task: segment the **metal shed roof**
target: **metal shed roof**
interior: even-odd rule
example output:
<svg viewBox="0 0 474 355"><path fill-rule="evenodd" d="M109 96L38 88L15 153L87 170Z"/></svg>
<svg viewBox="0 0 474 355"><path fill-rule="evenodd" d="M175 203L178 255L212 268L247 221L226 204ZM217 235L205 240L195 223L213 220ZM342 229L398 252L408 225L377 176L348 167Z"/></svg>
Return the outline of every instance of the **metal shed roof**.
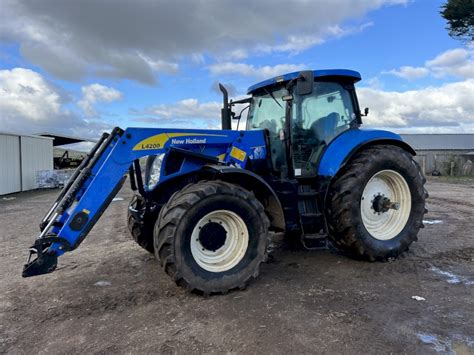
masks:
<svg viewBox="0 0 474 355"><path fill-rule="evenodd" d="M413 147L416 150L467 150L471 151L474 150L474 134L400 134L403 140Z"/></svg>
<svg viewBox="0 0 474 355"><path fill-rule="evenodd" d="M36 135L32 135L16 133L10 132L0 131L0 135L6 135L20 137L29 137L33 138L50 140L54 140L55 139L51 137L47 137Z"/></svg>
<svg viewBox="0 0 474 355"><path fill-rule="evenodd" d="M39 133L36 135L44 137L49 137L54 139L54 146L59 146L77 143L89 141L90 142L96 142L95 140L87 139L65 135L52 133L45 132L43 133Z"/></svg>

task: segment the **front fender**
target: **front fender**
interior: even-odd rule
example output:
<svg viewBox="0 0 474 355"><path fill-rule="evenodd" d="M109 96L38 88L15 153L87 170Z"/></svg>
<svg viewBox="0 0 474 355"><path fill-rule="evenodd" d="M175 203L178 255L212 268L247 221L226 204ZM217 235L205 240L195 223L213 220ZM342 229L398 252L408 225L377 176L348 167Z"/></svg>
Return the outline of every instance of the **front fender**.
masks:
<svg viewBox="0 0 474 355"><path fill-rule="evenodd" d="M337 173L354 154L365 147L376 144L391 144L399 146L414 155L416 154L412 147L409 146L399 135L392 132L381 130L370 130L352 129L343 133L334 139L328 146L324 152L319 164L318 171L318 175L322 177L334 177Z"/></svg>
<svg viewBox="0 0 474 355"><path fill-rule="evenodd" d="M266 211L270 218L270 223L272 230L281 231L285 230L285 221L282 207L277 195L270 185L261 177L251 171L234 167L221 165L207 165L203 167L203 172L211 172L214 179L217 178L234 184L239 185L248 190L253 191L258 200L263 204Z"/></svg>

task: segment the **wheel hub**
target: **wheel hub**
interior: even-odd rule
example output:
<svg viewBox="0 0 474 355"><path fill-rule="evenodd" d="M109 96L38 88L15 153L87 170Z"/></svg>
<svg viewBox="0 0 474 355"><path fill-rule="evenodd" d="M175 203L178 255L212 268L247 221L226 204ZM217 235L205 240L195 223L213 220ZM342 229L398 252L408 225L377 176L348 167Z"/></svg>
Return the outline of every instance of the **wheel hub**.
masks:
<svg viewBox="0 0 474 355"><path fill-rule="evenodd" d="M391 200L383 195L379 193L379 194L375 196L372 203L372 207L374 211L374 213L384 213L390 210L391 209L397 210L400 208L400 204L397 202L391 202Z"/></svg>
<svg viewBox="0 0 474 355"><path fill-rule="evenodd" d="M197 223L193 229L190 241L190 247L193 258L198 265L205 270L211 272L223 272L229 270L238 264L244 257L249 244L249 231L243 219L234 212L227 210L216 210L202 217Z"/></svg>
<svg viewBox="0 0 474 355"><path fill-rule="evenodd" d="M227 231L223 228L221 224L211 221L200 228L199 237L199 241L204 248L213 252L221 248L225 243L227 236Z"/></svg>
<svg viewBox="0 0 474 355"><path fill-rule="evenodd" d="M367 183L362 193L360 204L360 212L364 226L370 235L374 238L380 240L389 240L397 236L404 228L409 218L411 209L411 195L409 187L404 177L396 171L387 169L378 172L372 176Z"/></svg>

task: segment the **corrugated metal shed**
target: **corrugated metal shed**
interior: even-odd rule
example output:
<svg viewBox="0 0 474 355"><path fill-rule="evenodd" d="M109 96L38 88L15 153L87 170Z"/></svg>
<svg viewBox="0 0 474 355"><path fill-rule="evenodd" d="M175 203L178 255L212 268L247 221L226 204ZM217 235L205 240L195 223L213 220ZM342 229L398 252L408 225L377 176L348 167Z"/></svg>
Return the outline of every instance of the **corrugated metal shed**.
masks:
<svg viewBox="0 0 474 355"><path fill-rule="evenodd" d="M53 139L49 138L27 135L20 135L0 132L0 195L33 189L36 188L36 171L53 169Z"/></svg>
<svg viewBox="0 0 474 355"><path fill-rule="evenodd" d="M53 169L53 143L52 139L48 139L33 137L21 136L21 160L22 182L22 191L29 190L37 188L36 183L36 172L40 170L49 170Z"/></svg>
<svg viewBox="0 0 474 355"><path fill-rule="evenodd" d="M18 136L6 134L0 134L0 195L21 191L21 174L20 151L20 137Z"/></svg>
<svg viewBox="0 0 474 355"><path fill-rule="evenodd" d="M402 139L414 148L415 151L422 150L459 150L474 151L474 134L401 134Z"/></svg>

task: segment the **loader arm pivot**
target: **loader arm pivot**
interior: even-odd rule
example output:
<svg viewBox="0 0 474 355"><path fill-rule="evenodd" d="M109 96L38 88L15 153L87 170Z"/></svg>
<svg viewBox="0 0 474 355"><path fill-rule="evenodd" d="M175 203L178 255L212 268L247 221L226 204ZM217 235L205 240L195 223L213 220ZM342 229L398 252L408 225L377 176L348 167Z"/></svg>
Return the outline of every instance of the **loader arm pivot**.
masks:
<svg viewBox="0 0 474 355"><path fill-rule="evenodd" d="M264 142L263 132L242 132L227 130L216 131L210 130L193 130L138 128L130 128L123 130L117 127L109 134L105 133L84 160L67 183L40 224L41 232L30 249L30 254L23 270L23 278L48 273L55 270L58 257L68 251L75 250L84 239L110 203L123 184L127 172L135 161L144 156L166 153L173 149L186 149L192 152L213 156L225 154L222 164L244 167L248 157L248 147L257 142ZM201 162L191 161L182 168L186 171L180 171L163 178L164 180L200 169L207 163L204 158Z"/></svg>

